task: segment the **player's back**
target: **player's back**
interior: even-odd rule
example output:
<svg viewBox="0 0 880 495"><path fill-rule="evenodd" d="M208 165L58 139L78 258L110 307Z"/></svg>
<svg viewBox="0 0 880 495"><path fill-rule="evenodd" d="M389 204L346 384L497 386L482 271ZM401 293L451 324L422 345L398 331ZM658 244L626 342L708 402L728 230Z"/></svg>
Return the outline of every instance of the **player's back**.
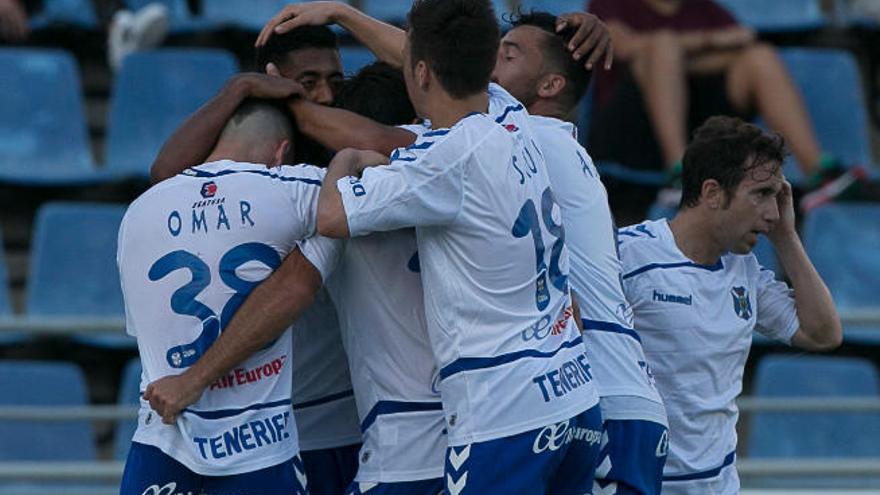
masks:
<svg viewBox="0 0 880 495"><path fill-rule="evenodd" d="M590 361L596 373L598 390L601 397L617 396L638 397L655 402L657 406L647 405L650 411L643 411L646 417L665 424L666 420L661 400L650 378L639 335L633 327L632 310L625 297L621 281L622 269L618 254L616 230L604 186L588 153L575 139L573 124L556 119L532 115L530 122L546 159L550 181L566 227L566 243L569 249L571 263L570 284L578 299ZM603 402L603 415L609 410Z"/></svg>
<svg viewBox="0 0 880 495"><path fill-rule="evenodd" d="M308 166L269 168L259 165L221 161L194 167L149 189L130 206L120 227L118 261L126 308L127 332L137 337L143 366L142 387L164 376L177 374L194 363L214 341L250 292L277 267L298 241L315 233L315 201L324 172ZM198 401L182 413L173 429L164 425L143 400L135 441L158 447L197 473L209 475L238 474L284 462L297 453L296 428L290 413L290 332L243 362L239 367L210 386Z"/></svg>
<svg viewBox="0 0 880 495"><path fill-rule="evenodd" d="M561 217L550 188L543 156L532 135L523 106L495 84L490 91L490 114L471 114L451 128L427 133L397 159L406 160L413 155L422 155L422 159L454 168L448 179L458 181L462 187L447 201L454 212L442 225L417 227L417 231L429 332L440 367L441 386L450 445L483 441L519 433L573 416L593 406L597 401L581 340L572 320L568 287L568 260ZM565 386L553 386L561 369L568 369ZM531 337L550 328L544 339Z"/></svg>

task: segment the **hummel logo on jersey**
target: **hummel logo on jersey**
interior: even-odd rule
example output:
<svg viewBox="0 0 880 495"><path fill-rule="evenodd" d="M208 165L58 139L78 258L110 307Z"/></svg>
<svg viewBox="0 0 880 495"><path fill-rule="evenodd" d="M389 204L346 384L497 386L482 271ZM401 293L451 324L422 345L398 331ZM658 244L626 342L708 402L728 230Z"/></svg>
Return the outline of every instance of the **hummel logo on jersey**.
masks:
<svg viewBox="0 0 880 495"><path fill-rule="evenodd" d="M653 301L660 302L664 302L680 304L691 306L693 301L692 300L692 295L685 296L670 294L663 294L654 289L653 294Z"/></svg>
<svg viewBox="0 0 880 495"><path fill-rule="evenodd" d="M738 317L748 321L752 315L752 310L747 289L744 287L733 287L730 292L733 298L734 309Z"/></svg>
<svg viewBox="0 0 880 495"><path fill-rule="evenodd" d="M210 198L214 197L218 189L217 185L214 181L210 181L202 184L200 193L203 198Z"/></svg>

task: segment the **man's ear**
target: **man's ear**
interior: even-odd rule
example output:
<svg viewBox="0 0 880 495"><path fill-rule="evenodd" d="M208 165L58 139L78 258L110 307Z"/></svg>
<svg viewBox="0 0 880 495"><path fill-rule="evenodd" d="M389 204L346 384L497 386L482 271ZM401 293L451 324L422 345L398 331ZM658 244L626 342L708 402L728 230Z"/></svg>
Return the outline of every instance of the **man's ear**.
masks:
<svg viewBox="0 0 880 495"><path fill-rule="evenodd" d="M701 202L705 203L710 209L722 209L726 203L726 191L723 189L718 181L714 179L708 179L703 182L701 190Z"/></svg>
<svg viewBox="0 0 880 495"><path fill-rule="evenodd" d="M542 98L549 99L555 98L567 87L567 80L559 74L551 73L543 76L537 83L537 95Z"/></svg>
<svg viewBox="0 0 880 495"><path fill-rule="evenodd" d="M291 141L287 139L283 139L276 147L273 157L273 161L272 166L278 166L287 163L292 155L292 148Z"/></svg>
<svg viewBox="0 0 880 495"><path fill-rule="evenodd" d="M421 60L415 64L414 70L415 80L419 88L421 88L423 91L428 89L432 77L435 77L425 61Z"/></svg>

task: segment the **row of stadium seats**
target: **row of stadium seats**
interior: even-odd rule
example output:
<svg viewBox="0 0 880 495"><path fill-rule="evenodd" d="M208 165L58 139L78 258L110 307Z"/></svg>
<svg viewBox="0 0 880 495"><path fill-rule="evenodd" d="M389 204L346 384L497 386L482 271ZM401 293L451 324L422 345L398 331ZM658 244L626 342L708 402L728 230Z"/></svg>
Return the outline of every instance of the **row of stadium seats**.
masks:
<svg viewBox="0 0 880 495"><path fill-rule="evenodd" d="M0 172L0 181L39 185L87 183L147 176L149 167L162 144L181 122L220 89L227 79L239 71L238 63L229 52L211 49L169 49L136 53L126 58L114 81L110 106L105 168L96 168L89 144L79 72L72 56L64 51L7 48L0 50L0 62L5 68L0 77ZM374 59L363 47L344 47L340 53L347 71L354 72Z"/></svg>
<svg viewBox="0 0 880 495"><path fill-rule="evenodd" d="M164 141L185 118L211 97L238 68L236 60L228 52L211 49L166 49L136 53L126 58L113 84L106 144L106 165L100 169L94 162L88 140L80 80L74 58L64 51L0 48L0 62L6 68L0 76L0 152L0 181L16 184L50 185L98 182L134 177L146 178L149 167ZM782 50L782 57L802 91L823 149L846 164L872 164L865 100L855 59L846 52L827 49L788 48ZM342 47L341 54L346 72L351 74L374 59L364 47ZM801 174L793 162L786 165L786 173L790 180L798 182ZM581 117L581 135L585 136L589 118L589 104L584 104ZM611 164L599 164L605 174L624 179Z"/></svg>
<svg viewBox="0 0 880 495"><path fill-rule="evenodd" d="M118 227L125 210L124 205L88 203L51 202L41 206L37 213L33 235L25 305L25 317L122 317L124 311L115 259ZM880 290L880 259L876 255L876 246L880 246L880 204L845 203L828 205L815 210L805 218L803 238L808 253L831 290L837 306L841 311L878 308L876 295ZM107 335L100 334L78 337L81 342L102 347L134 347L134 340L121 334ZM846 338L851 342L880 343L880 327L846 327ZM11 315L4 263L0 251L0 315ZM765 265L775 265L775 260L759 252ZM12 336L7 334L1 342L11 343ZM21 341L24 337L16 336L14 340Z"/></svg>
<svg viewBox="0 0 880 495"><path fill-rule="evenodd" d="M876 22L863 18L848 9L849 1L835 0L833 11L830 15L822 11L822 0L720 0L742 23L763 32L786 32L814 30L829 26L832 22L870 27L876 26ZM257 30L286 4L298 2L286 0L252 0L245 2L234 0L213 0L203 1L203 10L199 16L193 16L188 10L186 0L158 0L168 7L171 18L171 28L173 32L191 32L233 27L249 30ZM88 29L95 29L99 26L91 0L46 0L44 13L33 21L36 28L55 23L71 24ZM584 0L492 0L499 14L511 11L518 6L526 10L534 8L559 13L582 10L588 2ZM392 22L402 22L411 5L411 0L363 0L358 3L364 11L374 17ZM135 10L155 0L124 0L125 7Z"/></svg>
<svg viewBox="0 0 880 495"><path fill-rule="evenodd" d="M821 412L796 414L771 412L761 412L750 415L746 452L752 458L880 457L880 412ZM771 354L760 359L757 365L751 396L758 398L824 397L833 398L880 398L880 380L877 368L865 358L779 355ZM41 422L35 421L0 421L0 461L85 461L98 459L93 426L88 420ZM38 406L71 407L88 405L86 382L82 371L70 362L0 360L0 406ZM124 369L118 396L118 406L138 405L141 363L135 358ZM134 420L118 421L115 429L113 455L115 459L124 460L136 425ZM25 381L29 387L20 387Z"/></svg>

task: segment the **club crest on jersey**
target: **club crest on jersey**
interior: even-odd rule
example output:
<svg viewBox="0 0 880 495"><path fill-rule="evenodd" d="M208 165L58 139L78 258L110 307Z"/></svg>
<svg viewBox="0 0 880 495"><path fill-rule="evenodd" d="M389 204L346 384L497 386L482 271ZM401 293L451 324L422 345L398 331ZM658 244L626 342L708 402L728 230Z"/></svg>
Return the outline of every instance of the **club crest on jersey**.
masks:
<svg viewBox="0 0 880 495"><path fill-rule="evenodd" d="M745 320L749 320L752 316L752 308L750 303L748 291L745 287L732 287L731 292L733 299L734 310L739 317Z"/></svg>
<svg viewBox="0 0 880 495"><path fill-rule="evenodd" d="M512 124L508 124L504 125L504 128L509 132L515 132L519 131L519 129L516 125L511 123Z"/></svg>
<svg viewBox="0 0 880 495"><path fill-rule="evenodd" d="M217 192L218 187L214 181L209 181L202 184L200 193L203 198L210 198L214 197Z"/></svg>

